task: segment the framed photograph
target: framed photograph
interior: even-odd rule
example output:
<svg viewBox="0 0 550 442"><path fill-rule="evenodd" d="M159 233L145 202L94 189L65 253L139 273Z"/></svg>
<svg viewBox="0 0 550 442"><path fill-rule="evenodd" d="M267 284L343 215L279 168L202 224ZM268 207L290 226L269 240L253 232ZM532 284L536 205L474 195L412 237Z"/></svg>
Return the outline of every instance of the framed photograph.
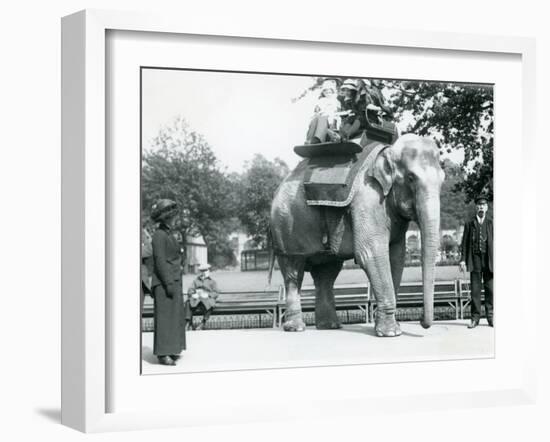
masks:
<svg viewBox="0 0 550 442"><path fill-rule="evenodd" d="M62 220L62 423L85 432L251 422L278 419L362 415L403 410L420 402L425 409L468 408L474 399L479 406L532 403L535 389L534 342L536 323L525 306L536 304L534 282L528 274L527 244L535 241L531 221L536 190L511 176L527 173L534 156L534 40L519 38L385 31L366 28L298 29L285 24L243 27L198 20L182 25L176 18L93 10L62 19ZM182 397L193 399L192 408L181 408ZM525 201L523 212L510 201Z"/></svg>

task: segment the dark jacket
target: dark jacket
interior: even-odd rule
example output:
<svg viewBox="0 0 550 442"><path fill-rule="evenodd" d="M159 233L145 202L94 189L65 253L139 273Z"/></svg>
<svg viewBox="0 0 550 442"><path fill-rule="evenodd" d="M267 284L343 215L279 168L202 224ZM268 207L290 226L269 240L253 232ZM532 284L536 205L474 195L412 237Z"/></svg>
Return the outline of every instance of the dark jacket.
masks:
<svg viewBox="0 0 550 442"><path fill-rule="evenodd" d="M200 274L193 282L191 286L188 291L190 306L195 308L201 301L207 310L214 307L216 303L216 300L219 294L219 290L216 281L209 277L203 278ZM200 290L208 293L208 298L200 298L196 299L191 296L196 293Z"/></svg>
<svg viewBox="0 0 550 442"><path fill-rule="evenodd" d="M387 104L385 98L382 93L380 89L375 86L371 86L366 88L367 94L367 104L373 104L381 108L383 112L391 116L392 114L391 110Z"/></svg>
<svg viewBox="0 0 550 442"><path fill-rule="evenodd" d="M152 281L152 288L161 285L165 288L169 285L176 283L181 285L181 260L180 247L175 238L169 233L169 229L165 226L161 226L155 232L152 239L153 249L153 261L154 269Z"/></svg>
<svg viewBox="0 0 550 442"><path fill-rule="evenodd" d="M465 223L461 246L461 261L465 261L468 271L472 271L474 267L473 261L475 242L480 226L475 215L472 219ZM489 265L489 270L493 272L493 220L487 217L486 221L487 225L487 249Z"/></svg>
<svg viewBox="0 0 550 442"><path fill-rule="evenodd" d="M362 95L357 99L346 100L342 97L338 97L341 103L341 111L345 111L349 110L353 112L353 114L349 116L344 118L342 123L345 124L345 123L352 124L358 118L360 122L360 128L363 129L366 127L366 107L367 103L364 95Z"/></svg>

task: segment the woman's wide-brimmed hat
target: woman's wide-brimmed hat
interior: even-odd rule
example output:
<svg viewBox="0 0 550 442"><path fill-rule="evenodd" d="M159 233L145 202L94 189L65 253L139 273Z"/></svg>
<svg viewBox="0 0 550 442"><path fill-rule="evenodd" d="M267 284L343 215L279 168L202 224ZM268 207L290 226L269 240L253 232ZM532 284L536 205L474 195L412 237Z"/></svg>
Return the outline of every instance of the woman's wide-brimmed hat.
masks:
<svg viewBox="0 0 550 442"><path fill-rule="evenodd" d="M175 213L177 209L177 205L175 201L168 199L161 199L152 206L151 217L153 221L157 222L167 218L167 217L171 216Z"/></svg>
<svg viewBox="0 0 550 442"><path fill-rule="evenodd" d="M199 266L199 271L205 271L210 270L211 266L211 265L207 263L204 263Z"/></svg>
<svg viewBox="0 0 550 442"><path fill-rule="evenodd" d="M358 89L358 85L356 80L350 79L346 79L340 88L341 89L347 89L357 91Z"/></svg>

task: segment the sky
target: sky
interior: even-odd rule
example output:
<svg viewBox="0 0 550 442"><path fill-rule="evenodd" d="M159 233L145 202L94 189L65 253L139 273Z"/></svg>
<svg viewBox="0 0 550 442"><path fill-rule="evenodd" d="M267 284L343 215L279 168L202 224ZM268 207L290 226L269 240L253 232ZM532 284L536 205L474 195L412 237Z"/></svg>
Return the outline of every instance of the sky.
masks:
<svg viewBox="0 0 550 442"><path fill-rule="evenodd" d="M308 126L318 96L317 92L308 94L300 100L293 102L293 98L300 96L315 80L310 76L300 76L152 69L144 69L142 73L142 140L144 149L151 149L151 141L158 133L161 128L180 116L186 120L192 130L202 134L222 164L231 172L242 172L245 162L251 160L255 153L260 153L270 160L281 157L291 169L302 159L293 152L293 146L304 143ZM460 155L453 153L453 161L460 161Z"/></svg>
<svg viewBox="0 0 550 442"><path fill-rule="evenodd" d="M258 152L271 160L278 156L292 168L301 159L293 151L293 147L304 142L307 129L317 97L314 93L293 104L291 99L298 96L314 82L311 77L232 73L145 69L143 73L143 102L142 135L144 148L148 148L162 126L169 124L177 116L184 117L191 129L203 135L216 154L221 163L231 171L241 171L244 164Z"/></svg>

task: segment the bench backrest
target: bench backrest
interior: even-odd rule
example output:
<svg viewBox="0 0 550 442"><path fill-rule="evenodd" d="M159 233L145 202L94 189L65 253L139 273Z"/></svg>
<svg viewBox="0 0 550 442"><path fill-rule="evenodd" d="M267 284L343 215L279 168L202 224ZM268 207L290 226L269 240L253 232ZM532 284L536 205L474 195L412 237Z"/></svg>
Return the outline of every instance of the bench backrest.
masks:
<svg viewBox="0 0 550 442"><path fill-rule="evenodd" d="M434 284L434 298L440 297L457 297L456 281L436 281ZM423 297L423 287L422 283L414 282L416 283L402 283L398 291L398 298L402 299L418 297Z"/></svg>
<svg viewBox="0 0 550 442"><path fill-rule="evenodd" d="M369 297L369 286L362 284L364 285L355 285L335 287L333 290L336 302L349 300L368 301ZM311 286L307 286L302 288L301 293L301 301L309 301L315 299L315 288Z"/></svg>
<svg viewBox="0 0 550 442"><path fill-rule="evenodd" d="M366 285L360 286L349 286L335 287L334 290L335 299L358 298L370 298L375 301L374 296ZM413 282L408 283L402 283L398 292L398 299L410 299L423 297L423 283ZM456 297L457 293L455 281L436 281L434 285L434 298L439 298ZM309 300L315 297L315 288L309 286L302 289L302 293L301 300Z"/></svg>
<svg viewBox="0 0 550 442"><path fill-rule="evenodd" d="M278 302L280 298L280 293L277 289L277 291L246 291L224 292L220 292L220 293L217 299L217 303L222 304L226 303L228 304L232 303L251 302Z"/></svg>

